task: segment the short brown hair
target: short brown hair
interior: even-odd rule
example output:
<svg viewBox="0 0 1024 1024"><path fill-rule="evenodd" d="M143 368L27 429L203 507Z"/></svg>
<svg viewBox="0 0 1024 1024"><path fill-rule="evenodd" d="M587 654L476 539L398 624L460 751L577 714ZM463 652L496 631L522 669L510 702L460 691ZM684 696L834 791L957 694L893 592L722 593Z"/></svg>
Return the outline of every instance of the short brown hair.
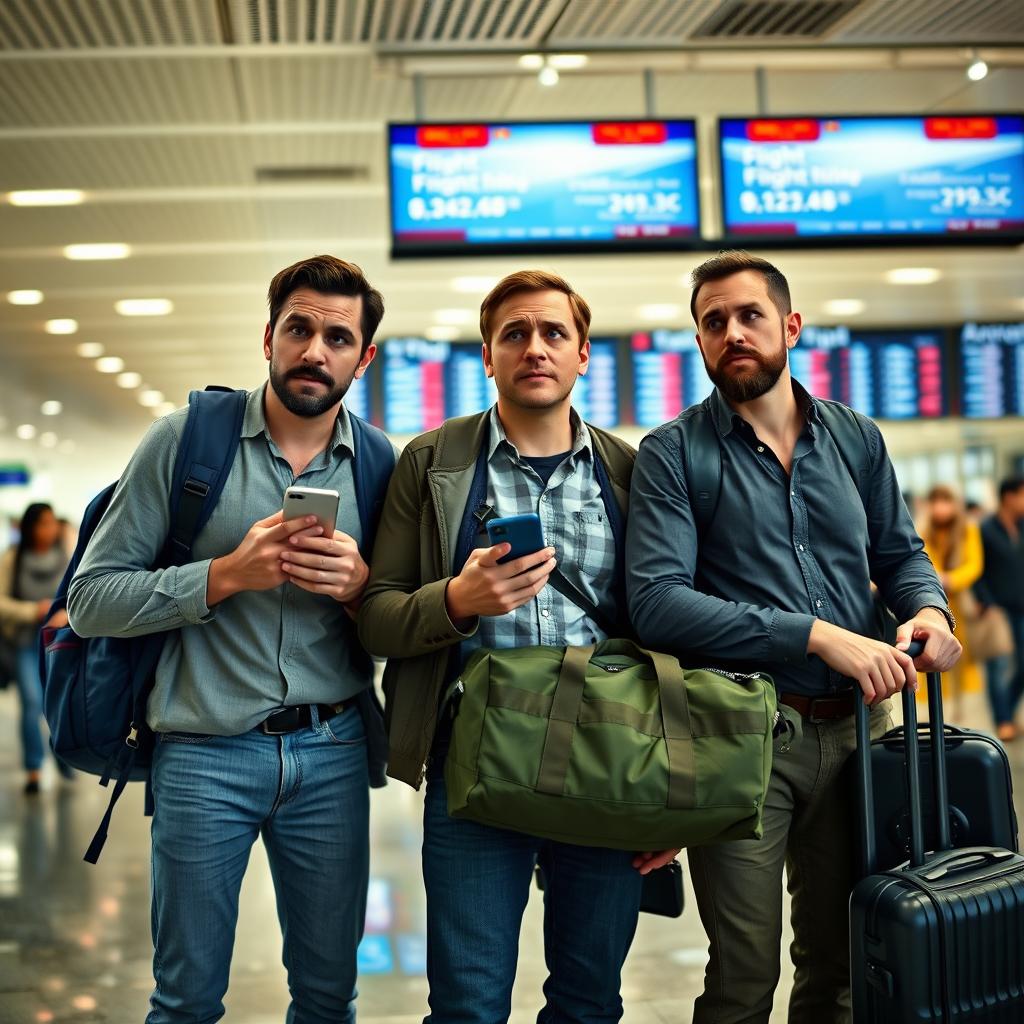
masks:
<svg viewBox="0 0 1024 1024"><path fill-rule="evenodd" d="M489 346L493 318L499 306L512 295L520 292L552 290L562 292L567 296L575 326L578 332L580 346L587 340L591 318L590 306L563 278L550 272L537 270L524 270L505 276L485 297L480 308L480 330L483 343Z"/></svg>
<svg viewBox="0 0 1024 1024"><path fill-rule="evenodd" d="M723 250L696 267L691 275L692 289L690 307L691 315L697 326L696 299L700 288L707 283L720 280L746 270L757 272L764 278L769 296L780 315L785 318L792 310L791 297L788 283L784 275L772 264L766 260L742 250Z"/></svg>
<svg viewBox="0 0 1024 1024"><path fill-rule="evenodd" d="M330 255L319 255L298 262L280 271L272 280L268 292L270 315L270 327L272 332L282 308L289 295L302 287L324 294L335 294L352 297L361 297L363 301L360 326L362 337L362 349L364 353L371 342L384 313L384 303L382 295L370 285L359 266L344 261Z"/></svg>

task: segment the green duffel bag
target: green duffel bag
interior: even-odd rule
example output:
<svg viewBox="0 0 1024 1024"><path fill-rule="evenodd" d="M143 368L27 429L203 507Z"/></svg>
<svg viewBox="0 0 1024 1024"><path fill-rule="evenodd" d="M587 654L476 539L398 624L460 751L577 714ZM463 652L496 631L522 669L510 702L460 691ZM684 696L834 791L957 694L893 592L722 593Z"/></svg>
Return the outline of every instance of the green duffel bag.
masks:
<svg viewBox="0 0 1024 1024"><path fill-rule="evenodd" d="M761 836L763 807L771 767L773 726L776 719L776 693L769 677L683 669L677 660L624 640L607 640L595 646L566 648L549 646L475 651L455 686L459 700L445 770L449 815L574 844L632 850L657 850Z"/></svg>

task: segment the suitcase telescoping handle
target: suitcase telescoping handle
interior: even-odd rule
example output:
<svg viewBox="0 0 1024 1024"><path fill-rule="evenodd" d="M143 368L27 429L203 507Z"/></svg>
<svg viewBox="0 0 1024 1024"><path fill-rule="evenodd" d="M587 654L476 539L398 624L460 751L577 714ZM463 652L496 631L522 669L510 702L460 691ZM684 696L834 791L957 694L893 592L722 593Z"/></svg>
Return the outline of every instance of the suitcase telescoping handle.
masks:
<svg viewBox="0 0 1024 1024"><path fill-rule="evenodd" d="M941 678L940 673L928 673L927 680L929 711L929 730L938 837L938 851L951 849ZM877 847L873 800L870 728L868 707L858 699L856 709L858 801L861 826L863 872L865 876L875 873L877 863ZM902 691L904 719L905 764L911 828L911 848L910 865L915 868L924 862L924 847L920 771L920 752L915 693L906 687ZM914 658L918 657L925 647L923 641L913 641L905 653Z"/></svg>

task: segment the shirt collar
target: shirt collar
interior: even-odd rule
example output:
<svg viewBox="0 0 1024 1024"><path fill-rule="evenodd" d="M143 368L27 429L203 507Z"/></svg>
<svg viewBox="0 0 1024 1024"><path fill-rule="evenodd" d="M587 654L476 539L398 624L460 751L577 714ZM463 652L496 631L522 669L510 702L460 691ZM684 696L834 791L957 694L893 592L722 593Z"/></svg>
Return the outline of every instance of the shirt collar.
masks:
<svg viewBox="0 0 1024 1024"><path fill-rule="evenodd" d="M489 416L489 437L488 462L492 459L499 448L503 447L515 457L519 459L519 453L514 444L508 439L498 414L497 403L491 409ZM589 430L574 408L570 408L570 420L573 430L573 445L571 451L571 459L583 454L592 458L592 438Z"/></svg>
<svg viewBox="0 0 1024 1024"><path fill-rule="evenodd" d="M710 397L709 406L712 417L720 436L725 437L746 421L731 407L716 386ZM798 381L792 378L792 386L795 399L800 410L809 423L821 423L817 402Z"/></svg>
<svg viewBox="0 0 1024 1024"><path fill-rule="evenodd" d="M262 433L272 441L266 421L264 406L264 396L268 383L248 393L240 437L246 438L255 437ZM350 418L343 402L335 421L333 433L328 449L332 454L340 448L345 449L350 455L354 455L354 438Z"/></svg>

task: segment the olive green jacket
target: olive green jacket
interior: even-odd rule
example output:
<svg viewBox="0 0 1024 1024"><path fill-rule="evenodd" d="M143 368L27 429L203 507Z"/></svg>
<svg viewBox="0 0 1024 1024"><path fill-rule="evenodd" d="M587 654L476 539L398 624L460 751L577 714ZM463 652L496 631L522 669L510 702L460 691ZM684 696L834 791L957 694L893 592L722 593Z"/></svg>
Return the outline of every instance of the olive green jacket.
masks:
<svg viewBox="0 0 1024 1024"><path fill-rule="evenodd" d="M446 679L451 648L476 631L461 633L449 619L445 604L445 591L452 574L452 561L479 453L487 432L489 411L455 419L413 440L403 452L391 480L374 547L370 575L359 616L359 640L372 655L388 658L384 679L389 747L388 774L418 789L422 783L436 726L439 702ZM629 484L636 451L615 436L589 425L595 452L605 467L624 521L627 515Z"/></svg>

